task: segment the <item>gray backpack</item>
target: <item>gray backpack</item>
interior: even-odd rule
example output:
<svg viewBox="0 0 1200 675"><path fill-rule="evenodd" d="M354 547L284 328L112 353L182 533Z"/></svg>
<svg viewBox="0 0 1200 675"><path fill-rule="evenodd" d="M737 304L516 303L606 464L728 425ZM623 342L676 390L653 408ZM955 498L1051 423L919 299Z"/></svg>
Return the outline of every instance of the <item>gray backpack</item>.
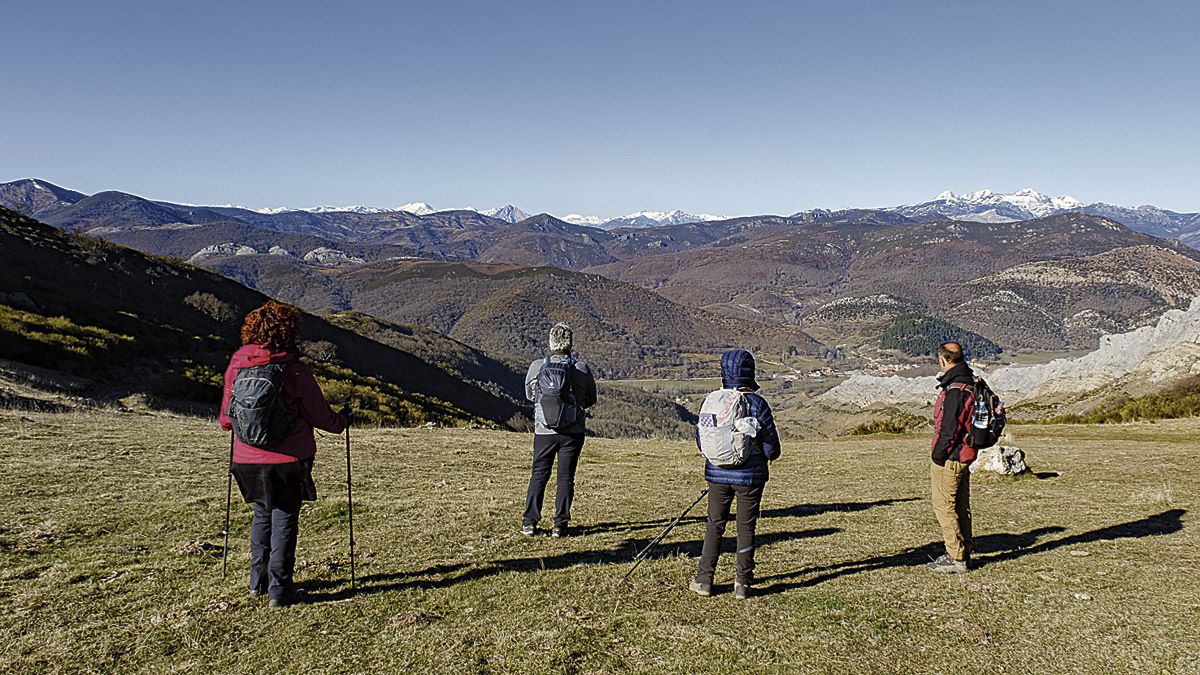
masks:
<svg viewBox="0 0 1200 675"><path fill-rule="evenodd" d="M227 413L231 420L235 436L244 443L256 448L267 448L283 440L295 421L285 407L283 397L283 381L284 371L289 361L242 368L235 375Z"/></svg>
<svg viewBox="0 0 1200 675"><path fill-rule="evenodd" d="M702 405L698 418L698 439L701 453L714 466L724 468L737 467L744 463L751 450L751 439L757 435L759 428L758 420L749 415L749 407L742 393L734 389L719 389L707 395Z"/></svg>

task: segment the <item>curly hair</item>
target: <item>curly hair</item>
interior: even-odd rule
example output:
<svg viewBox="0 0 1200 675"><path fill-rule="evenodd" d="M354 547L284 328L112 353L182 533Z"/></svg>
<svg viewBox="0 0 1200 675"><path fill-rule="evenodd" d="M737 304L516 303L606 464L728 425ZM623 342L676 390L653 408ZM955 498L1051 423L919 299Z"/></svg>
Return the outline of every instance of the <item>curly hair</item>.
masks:
<svg viewBox="0 0 1200 675"><path fill-rule="evenodd" d="M242 344L258 344L273 352L296 351L302 316L301 310L292 305L271 300L260 307L251 311L246 316L241 330Z"/></svg>

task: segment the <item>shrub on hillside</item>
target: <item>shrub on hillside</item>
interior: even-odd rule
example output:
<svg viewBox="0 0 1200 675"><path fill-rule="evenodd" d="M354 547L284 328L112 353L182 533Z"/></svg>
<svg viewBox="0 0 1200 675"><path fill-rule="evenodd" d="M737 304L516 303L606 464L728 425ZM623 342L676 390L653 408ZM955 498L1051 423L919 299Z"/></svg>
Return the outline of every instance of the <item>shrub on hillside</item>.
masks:
<svg viewBox="0 0 1200 675"><path fill-rule="evenodd" d="M208 317L221 324L232 322L236 316L229 305L211 293L203 292L194 292L183 299L184 303Z"/></svg>
<svg viewBox="0 0 1200 675"><path fill-rule="evenodd" d="M1110 406L1084 414L1071 413L1050 418L1046 423L1057 424L1104 424L1165 419L1176 419L1200 416L1200 377L1193 377L1163 392L1121 400Z"/></svg>
<svg viewBox="0 0 1200 675"><path fill-rule="evenodd" d="M320 340L316 341L303 341L300 345L300 350L303 355L315 361L334 363L338 363L338 353L337 346L332 342L325 340Z"/></svg>
<svg viewBox="0 0 1200 675"><path fill-rule="evenodd" d="M846 433L851 436L859 436L877 434L902 434L911 432L924 428L932 422L928 418L904 412L895 408L889 408L879 412L877 418L858 424Z"/></svg>

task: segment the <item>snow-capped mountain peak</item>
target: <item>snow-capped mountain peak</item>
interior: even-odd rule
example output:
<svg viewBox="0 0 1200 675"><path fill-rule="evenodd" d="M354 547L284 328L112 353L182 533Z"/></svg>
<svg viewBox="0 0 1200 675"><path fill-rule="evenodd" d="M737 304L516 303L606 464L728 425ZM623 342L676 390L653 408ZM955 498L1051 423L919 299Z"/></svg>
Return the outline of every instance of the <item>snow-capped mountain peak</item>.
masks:
<svg viewBox="0 0 1200 675"><path fill-rule="evenodd" d="M358 205L349 205L345 206L319 206L300 209L312 213L318 213L345 212L360 214L374 214L387 212L388 209Z"/></svg>
<svg viewBox="0 0 1200 675"><path fill-rule="evenodd" d="M609 229L620 227L653 227L723 220L729 217L709 214L691 214L678 209L671 211L655 211L645 210L614 218L569 214L561 219L567 222Z"/></svg>
<svg viewBox="0 0 1200 675"><path fill-rule="evenodd" d="M435 209L428 204L423 202L412 202L396 208L395 211L402 211L418 215L428 215L436 212Z"/></svg>
<svg viewBox="0 0 1200 675"><path fill-rule="evenodd" d="M906 216L920 218L937 217L985 222L1003 222L1042 217L1082 209L1085 205L1073 197L1067 196L1050 197L1029 187L1009 193L998 193L985 189L959 195L950 191L942 192L932 201L888 209Z"/></svg>
<svg viewBox="0 0 1200 675"><path fill-rule="evenodd" d="M491 217L511 223L517 223L530 217L530 214L511 204L500 207L479 211L480 214Z"/></svg>
<svg viewBox="0 0 1200 675"><path fill-rule="evenodd" d="M315 214L334 213L375 214L398 212L406 212L418 215L428 215L436 212L429 204L422 202L413 202L396 208L383 208L360 205L332 206L327 205L301 208L279 207L270 207L254 209L248 209L259 213L271 215L293 211L302 211Z"/></svg>
<svg viewBox="0 0 1200 675"><path fill-rule="evenodd" d="M606 217L588 216L573 213L562 217L561 220L572 224L598 227L612 219Z"/></svg>

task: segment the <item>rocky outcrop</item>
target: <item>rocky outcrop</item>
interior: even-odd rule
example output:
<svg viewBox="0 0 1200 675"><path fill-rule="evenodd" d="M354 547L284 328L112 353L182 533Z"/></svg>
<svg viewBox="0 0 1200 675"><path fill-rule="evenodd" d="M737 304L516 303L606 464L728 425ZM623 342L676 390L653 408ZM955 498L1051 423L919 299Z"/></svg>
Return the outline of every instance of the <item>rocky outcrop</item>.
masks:
<svg viewBox="0 0 1200 675"><path fill-rule="evenodd" d="M361 264L366 261L362 258L346 254L342 251L326 247L319 247L310 251L304 255L303 259L307 262L313 263L321 265L334 266L345 264Z"/></svg>
<svg viewBox="0 0 1200 675"><path fill-rule="evenodd" d="M1060 397L1083 394L1134 376L1160 382L1200 372L1200 297L1194 299L1187 310L1169 310L1155 324L1126 333L1102 337L1099 349L1077 358L1055 360L1045 364L1021 367L1011 366L984 373L993 389L1010 403L1046 397ZM936 393L935 377L910 378L855 375L822 396L826 402L856 405L922 403L931 402Z"/></svg>
<svg viewBox="0 0 1200 675"><path fill-rule="evenodd" d="M196 264L200 262L211 258L235 256L255 255L259 252L252 247L238 244L231 242L224 243L204 247L188 259L189 263Z"/></svg>

